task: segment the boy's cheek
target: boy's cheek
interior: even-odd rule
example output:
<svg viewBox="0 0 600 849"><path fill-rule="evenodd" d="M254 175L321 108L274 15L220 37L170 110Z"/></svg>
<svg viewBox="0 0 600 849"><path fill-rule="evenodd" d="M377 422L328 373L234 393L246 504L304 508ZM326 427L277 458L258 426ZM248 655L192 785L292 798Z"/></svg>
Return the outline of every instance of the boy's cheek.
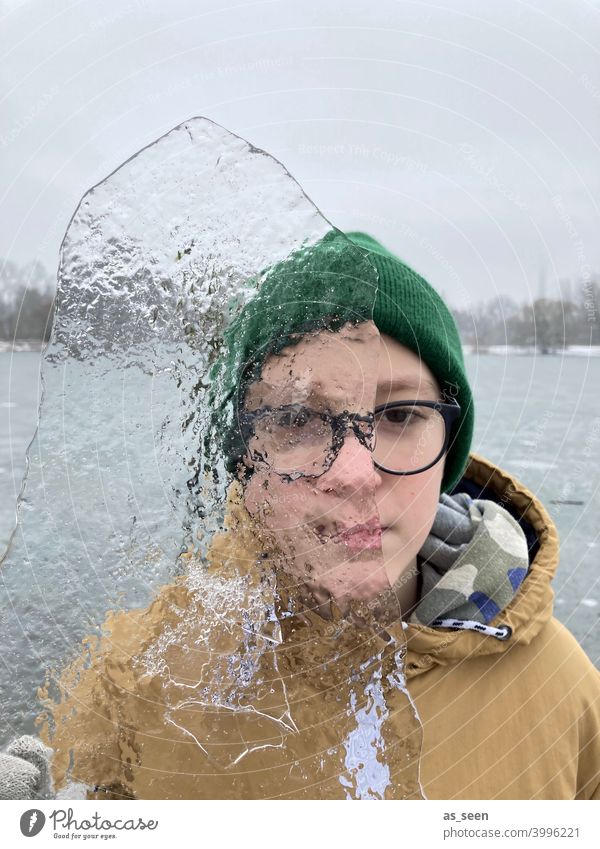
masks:
<svg viewBox="0 0 600 849"><path fill-rule="evenodd" d="M391 525L395 524L412 532L417 531L425 539L434 521L438 507L444 470L444 465L440 463L429 470L414 476L400 477L388 482L388 486L381 489L376 496L379 510L383 524Z"/></svg>
<svg viewBox="0 0 600 849"><path fill-rule="evenodd" d="M254 472L246 484L244 490L244 503L250 515L256 518L270 530L274 530L279 527L284 527L301 522L304 514L303 505L306 506L306 493L301 481L285 483L281 477L270 472L258 470Z"/></svg>

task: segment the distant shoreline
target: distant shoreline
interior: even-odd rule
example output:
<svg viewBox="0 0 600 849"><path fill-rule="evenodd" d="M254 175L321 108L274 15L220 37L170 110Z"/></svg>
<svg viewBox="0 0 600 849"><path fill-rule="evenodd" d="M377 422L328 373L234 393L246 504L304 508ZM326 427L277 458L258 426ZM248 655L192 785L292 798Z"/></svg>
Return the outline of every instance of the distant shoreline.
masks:
<svg viewBox="0 0 600 849"><path fill-rule="evenodd" d="M483 345L476 346L470 345L463 345L463 353L466 355L476 355L507 356L511 355L522 356L536 356L585 357L585 358L596 357L600 357L600 345L589 346L579 345L572 345L561 348L549 348L542 350L536 346L494 345L487 346Z"/></svg>
<svg viewBox="0 0 600 849"><path fill-rule="evenodd" d="M463 345L463 352L465 356L536 356L553 356L586 358L595 357L600 357L600 346L588 346L574 345L542 351L533 346L519 346L513 345L501 346L497 345L485 346ZM38 341L27 340L5 341L0 339L0 353L42 352L46 344Z"/></svg>
<svg viewBox="0 0 600 849"><path fill-rule="evenodd" d="M28 340L18 340L12 341L0 340L0 353L42 352L46 343Z"/></svg>

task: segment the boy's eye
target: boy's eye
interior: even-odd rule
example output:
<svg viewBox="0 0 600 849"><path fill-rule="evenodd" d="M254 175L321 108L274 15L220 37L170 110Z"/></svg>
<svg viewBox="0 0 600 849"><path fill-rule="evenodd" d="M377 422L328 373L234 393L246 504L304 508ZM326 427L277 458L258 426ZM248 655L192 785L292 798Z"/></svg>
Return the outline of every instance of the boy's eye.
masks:
<svg viewBox="0 0 600 849"><path fill-rule="evenodd" d="M387 423L394 425L405 425L423 418L421 412L417 409L413 407L407 407L405 408L394 408L383 411L378 414L378 418L383 420Z"/></svg>

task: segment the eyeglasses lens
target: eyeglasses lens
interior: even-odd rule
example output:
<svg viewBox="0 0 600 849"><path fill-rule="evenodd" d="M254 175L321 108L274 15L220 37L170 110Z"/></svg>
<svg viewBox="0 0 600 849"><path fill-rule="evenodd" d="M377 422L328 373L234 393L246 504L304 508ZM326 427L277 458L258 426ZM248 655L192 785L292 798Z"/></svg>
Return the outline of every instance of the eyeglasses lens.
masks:
<svg viewBox="0 0 600 849"><path fill-rule="evenodd" d="M440 410L416 404L411 406L393 407L376 414L375 430L376 434L376 443L374 451L374 461L383 468L398 472L415 472L430 465L438 458L443 448L445 439L445 422Z"/></svg>
<svg viewBox="0 0 600 849"><path fill-rule="evenodd" d="M332 428L330 423L323 419L315 412L303 407L269 411L256 422L250 448L259 452L264 461L279 474L297 474L310 476L322 474L329 464L328 456L332 451Z"/></svg>

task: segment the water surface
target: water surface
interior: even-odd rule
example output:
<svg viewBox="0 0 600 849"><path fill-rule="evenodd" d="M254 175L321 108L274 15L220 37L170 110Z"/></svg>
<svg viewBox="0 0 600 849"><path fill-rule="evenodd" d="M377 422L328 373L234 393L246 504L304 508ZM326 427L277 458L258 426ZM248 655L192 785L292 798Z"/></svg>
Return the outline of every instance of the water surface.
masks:
<svg viewBox="0 0 600 849"><path fill-rule="evenodd" d="M523 356L467 356L467 367L476 400L476 429L473 449L519 477L544 503L557 525L561 540L561 559L554 585L556 594L555 611L558 618L572 631L594 661L600 664L600 582L598 564L600 549L599 517L600 513L600 404L597 389L600 384L600 359ZM7 544L14 524L15 504L25 469L25 452L36 427L41 355L34 352L0 353L0 549Z"/></svg>

